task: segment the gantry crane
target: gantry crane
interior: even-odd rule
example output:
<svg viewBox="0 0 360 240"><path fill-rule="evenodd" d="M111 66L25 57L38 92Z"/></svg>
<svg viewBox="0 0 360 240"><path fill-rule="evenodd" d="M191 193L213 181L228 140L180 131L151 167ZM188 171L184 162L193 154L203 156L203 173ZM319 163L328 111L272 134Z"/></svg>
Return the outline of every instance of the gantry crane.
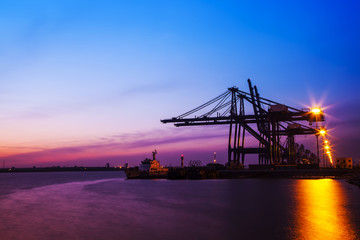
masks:
<svg viewBox="0 0 360 240"><path fill-rule="evenodd" d="M229 125L228 152L228 165L236 167L243 166L246 154L258 154L259 164L280 164L285 157L288 164L295 164L294 149L294 135L301 135L318 134L318 129L307 126L301 123L315 121L314 117L309 110L301 110L261 97L260 96L256 86L253 87L250 79L248 79L249 93L240 90L236 87L232 87L222 94L198 107L176 117L161 120L162 123L174 123L175 127L188 126L211 125L218 125L225 124ZM245 146L245 136L247 132L258 141L258 147L249 147ZM322 114L315 119L318 121L324 121L324 115ZM285 145L281 143L282 137L286 137ZM247 107L251 109L245 109Z"/></svg>

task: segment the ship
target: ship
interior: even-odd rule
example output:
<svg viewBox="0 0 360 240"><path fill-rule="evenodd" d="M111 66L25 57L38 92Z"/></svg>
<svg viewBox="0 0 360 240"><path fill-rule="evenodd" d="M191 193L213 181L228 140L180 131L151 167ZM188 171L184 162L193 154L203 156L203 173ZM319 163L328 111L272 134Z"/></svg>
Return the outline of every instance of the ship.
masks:
<svg viewBox="0 0 360 240"><path fill-rule="evenodd" d="M168 168L167 168L160 166L160 162L156 160L157 149L152 152L152 159L147 158L141 162L139 166L135 167L125 168L125 173L128 179L161 179L168 178Z"/></svg>

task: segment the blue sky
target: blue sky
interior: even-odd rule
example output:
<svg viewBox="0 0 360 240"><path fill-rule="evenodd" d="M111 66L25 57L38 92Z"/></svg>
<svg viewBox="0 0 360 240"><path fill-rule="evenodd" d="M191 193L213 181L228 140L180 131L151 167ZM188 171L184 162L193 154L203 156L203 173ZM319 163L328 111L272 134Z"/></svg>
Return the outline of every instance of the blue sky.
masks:
<svg viewBox="0 0 360 240"><path fill-rule="evenodd" d="M14 155L74 147L105 144L111 136L132 136L132 141L137 143L139 132L142 137L159 138L155 132L183 134L190 137L191 131L160 124L160 119L176 116L222 93L228 88L235 85L247 92L246 78L250 78L258 86L261 96L299 108L318 102L330 107L326 109L328 128L335 128L332 132L335 152L339 155L360 159L360 152L355 148L360 139L358 125L360 118L359 75L360 57L359 4L355 1L309 1L289 2L253 1L249 2L235 1L2 1L0 11L0 108L2 113L0 124L3 134L0 138L0 154L9 159ZM218 136L218 143L212 143L210 153L216 145L222 152L226 146L226 139ZM123 161L121 154L130 155L137 151L124 148L121 153L109 149ZM164 148L170 158L178 153L175 146ZM162 147L150 144L137 152L149 152L154 148ZM37 164L36 158L29 159L27 164ZM178 143L179 149L188 145L185 141ZM42 161L52 164L49 156ZM91 154L101 157L101 151ZM207 158L198 153L197 158ZM121 144L121 139L112 140Z"/></svg>

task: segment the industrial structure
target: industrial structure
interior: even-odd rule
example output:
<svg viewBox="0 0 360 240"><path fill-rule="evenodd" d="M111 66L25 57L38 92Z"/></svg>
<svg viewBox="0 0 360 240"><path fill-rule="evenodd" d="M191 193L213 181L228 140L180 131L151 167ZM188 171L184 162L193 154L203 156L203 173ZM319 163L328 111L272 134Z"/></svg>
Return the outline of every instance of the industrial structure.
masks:
<svg viewBox="0 0 360 240"><path fill-rule="evenodd" d="M186 126L213 125L229 125L228 150L228 166L233 167L239 167L244 166L245 158L246 154L258 154L258 161L260 165L277 164L299 164L301 161L301 157L297 156L295 138L296 135L315 135L318 143L318 138L320 134L320 130L317 123L325 120L322 110L315 112L309 109L301 110L261 97L256 86L253 87L249 78L248 80L249 92L244 92L235 87L228 88L226 92L194 109L171 119L164 119L160 121L163 123L174 123L175 127ZM256 147L252 146L247 146L245 136L252 136L258 143ZM309 162L319 165L319 150L317 146L317 157ZM317 127L307 126L315 122Z"/></svg>
<svg viewBox="0 0 360 240"><path fill-rule="evenodd" d="M336 158L335 160L335 164L336 168L348 169L352 169L353 165L353 163L352 158Z"/></svg>

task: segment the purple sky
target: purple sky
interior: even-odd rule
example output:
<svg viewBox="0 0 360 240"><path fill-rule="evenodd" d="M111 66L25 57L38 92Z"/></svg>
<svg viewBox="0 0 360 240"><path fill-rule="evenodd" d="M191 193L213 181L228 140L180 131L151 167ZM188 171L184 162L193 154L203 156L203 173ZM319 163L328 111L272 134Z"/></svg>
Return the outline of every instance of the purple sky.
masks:
<svg viewBox="0 0 360 240"><path fill-rule="evenodd" d="M226 162L227 128L177 128L159 123L161 119L177 116L223 93L229 87L236 86L247 92L247 78L251 78L259 89L261 96L298 108L309 107L317 104L325 109L327 128L331 130L329 136L335 157L352 157L359 162L360 122L360 60L359 3L347 1L303 1L295 3L286 1L275 3L261 1L245 3L237 1L110 1L15 1L4 1L0 10L0 29L2 37L0 41L0 125L2 133L0 137L0 156L7 166L23 166L84 165L101 166L108 162L115 166L128 162L135 166L145 157L150 157L152 149L158 149L161 163L177 165L180 154L186 152L186 160L199 159L205 163L211 161L214 150L218 153L218 162ZM315 139L306 138L303 143L314 151Z"/></svg>

